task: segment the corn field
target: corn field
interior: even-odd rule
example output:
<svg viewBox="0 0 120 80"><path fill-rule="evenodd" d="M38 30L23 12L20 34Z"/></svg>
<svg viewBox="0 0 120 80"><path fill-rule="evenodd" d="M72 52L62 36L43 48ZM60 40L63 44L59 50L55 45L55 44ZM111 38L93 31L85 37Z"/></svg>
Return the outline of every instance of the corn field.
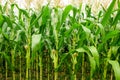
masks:
<svg viewBox="0 0 120 80"><path fill-rule="evenodd" d="M16 3L12 3L8 4L6 1L5 5L0 5L0 80L120 80L120 23L120 0L112 0L108 7L105 8L102 4L100 9L96 12L92 10L92 6L87 4L83 8L83 5L81 2L78 7L72 5L68 5L64 7L56 6L50 6L49 3L43 6L39 7L35 9L28 7L24 9L20 7ZM29 6L29 1L28 4Z"/></svg>

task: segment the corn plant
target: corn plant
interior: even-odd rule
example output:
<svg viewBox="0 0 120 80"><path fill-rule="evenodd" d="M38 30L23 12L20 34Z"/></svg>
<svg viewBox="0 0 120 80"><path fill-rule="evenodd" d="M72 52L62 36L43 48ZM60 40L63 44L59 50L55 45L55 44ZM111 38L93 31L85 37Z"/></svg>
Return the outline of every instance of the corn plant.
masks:
<svg viewBox="0 0 120 80"><path fill-rule="evenodd" d="M120 15L120 4L119 0L112 0L112 1L107 9L104 8L100 10L97 15L92 14L92 9L90 5L86 5L84 11L81 9L83 8L82 4L78 7L69 5L64 8L60 8L57 3L56 5L58 6L52 7L48 4L43 6L39 9L35 10L30 8L24 9L20 8L17 4L13 3L9 4L7 3L3 6L0 5L0 64L0 80L2 74L2 79L7 80L7 79L14 80L23 80L21 79L30 80L59 80L79 80L79 79L83 80L87 79L88 80L95 80L99 79L101 80L105 80L109 79L114 80L114 79L119 80L120 68L119 64L120 62L119 56L120 46ZM114 10L115 2L118 2L118 8ZM17 13L14 11L17 10Z"/></svg>

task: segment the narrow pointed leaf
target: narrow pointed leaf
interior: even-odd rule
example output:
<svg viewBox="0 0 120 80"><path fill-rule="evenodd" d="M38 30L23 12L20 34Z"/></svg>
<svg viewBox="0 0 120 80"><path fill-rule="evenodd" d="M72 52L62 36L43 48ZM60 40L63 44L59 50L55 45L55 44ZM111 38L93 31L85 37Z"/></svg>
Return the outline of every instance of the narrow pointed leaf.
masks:
<svg viewBox="0 0 120 80"><path fill-rule="evenodd" d="M108 21L110 17L112 12L115 5L116 0L112 0L111 4L110 5L105 13L105 15L104 15L102 20L101 23L104 27Z"/></svg>
<svg viewBox="0 0 120 80"><path fill-rule="evenodd" d="M88 48L92 54L95 60L98 67L99 67L99 54L97 50L94 46L92 46L88 47Z"/></svg>
<svg viewBox="0 0 120 80"><path fill-rule="evenodd" d="M114 72L116 80L120 80L120 67L118 62L117 61L109 60L109 63L112 65Z"/></svg>
<svg viewBox="0 0 120 80"><path fill-rule="evenodd" d="M3 16L6 23L7 21L8 26L12 28L13 26L12 27L12 22L10 18L8 16L4 15Z"/></svg>
<svg viewBox="0 0 120 80"><path fill-rule="evenodd" d="M91 70L90 69L91 73L91 79L93 75L96 68L96 63L94 57L93 57L89 55L88 58L89 56Z"/></svg>
<svg viewBox="0 0 120 80"><path fill-rule="evenodd" d="M116 15L112 24L112 25L116 25L120 19L120 11L119 9Z"/></svg>
<svg viewBox="0 0 120 80"><path fill-rule="evenodd" d="M38 49L39 47L39 46L41 39L41 34L35 34L37 35L32 35L32 49L33 51Z"/></svg>
<svg viewBox="0 0 120 80"><path fill-rule="evenodd" d="M118 30L114 30L109 32L103 37L103 42L105 42L109 39L114 37L120 33L120 31Z"/></svg>
<svg viewBox="0 0 120 80"><path fill-rule="evenodd" d="M50 14L50 8L47 6L46 5L43 9L43 10L42 14L43 12L42 17L42 24L46 24L47 21L50 17L51 12Z"/></svg>
<svg viewBox="0 0 120 80"><path fill-rule="evenodd" d="M91 32L92 31L88 28L84 26L82 26L83 30L85 33L87 38L90 36Z"/></svg>
<svg viewBox="0 0 120 80"><path fill-rule="evenodd" d="M87 54L89 58L91 70L91 78L96 68L96 63L95 58L91 56L89 52L83 48L79 48L75 50L78 52L83 53L87 53Z"/></svg>
<svg viewBox="0 0 120 80"><path fill-rule="evenodd" d="M87 51L83 48L79 48L75 50L78 52L85 52Z"/></svg>
<svg viewBox="0 0 120 80"><path fill-rule="evenodd" d="M22 12L27 18L29 18L29 14L26 10L22 9L19 9L21 13Z"/></svg>
<svg viewBox="0 0 120 80"><path fill-rule="evenodd" d="M112 54L115 55L116 55L120 46L112 46L111 49Z"/></svg>
<svg viewBox="0 0 120 80"><path fill-rule="evenodd" d="M0 28L1 28L4 22L4 19L1 13L0 16Z"/></svg>
<svg viewBox="0 0 120 80"><path fill-rule="evenodd" d="M68 5L64 10L62 14L62 17L61 24L65 21L69 13L73 8L72 5Z"/></svg>

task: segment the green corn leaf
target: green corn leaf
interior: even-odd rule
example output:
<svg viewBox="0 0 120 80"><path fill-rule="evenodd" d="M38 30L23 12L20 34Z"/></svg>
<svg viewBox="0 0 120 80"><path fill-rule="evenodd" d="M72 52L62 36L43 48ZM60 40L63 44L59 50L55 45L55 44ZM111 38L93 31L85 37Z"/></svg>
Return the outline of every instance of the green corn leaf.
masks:
<svg viewBox="0 0 120 80"><path fill-rule="evenodd" d="M31 15L31 17L30 24L32 24L32 23L37 17L35 13Z"/></svg>
<svg viewBox="0 0 120 80"><path fill-rule="evenodd" d="M91 7L87 5L86 4L85 9L87 17L91 17Z"/></svg>
<svg viewBox="0 0 120 80"><path fill-rule="evenodd" d="M35 13L34 12L31 16L30 24L31 23L37 18L37 17Z"/></svg>
<svg viewBox="0 0 120 80"><path fill-rule="evenodd" d="M2 6L0 3L0 13L3 13Z"/></svg>
<svg viewBox="0 0 120 80"><path fill-rule="evenodd" d="M6 23L7 21L8 26L12 28L13 26L12 27L12 22L10 18L8 16L4 15L3 16Z"/></svg>
<svg viewBox="0 0 120 80"><path fill-rule="evenodd" d="M29 12L28 14L27 10L21 9L19 9L21 13L22 12L28 19L29 17Z"/></svg>
<svg viewBox="0 0 120 80"><path fill-rule="evenodd" d="M120 19L120 11L119 9L116 15L112 24L112 25L116 25Z"/></svg>
<svg viewBox="0 0 120 80"><path fill-rule="evenodd" d="M85 33L87 38L89 38L91 34L91 30L88 28L84 26L82 26L82 30L83 29Z"/></svg>
<svg viewBox="0 0 120 80"><path fill-rule="evenodd" d="M40 13L40 15L32 21L31 21L30 25L31 27L36 24L41 17L43 13ZM31 20L32 20L32 19L31 18Z"/></svg>
<svg viewBox="0 0 120 80"><path fill-rule="evenodd" d="M42 15L41 13L37 18L30 23L30 26L32 26L36 24L41 17Z"/></svg>
<svg viewBox="0 0 120 80"><path fill-rule="evenodd" d="M120 10L120 1L118 0L117 4L118 3L117 5Z"/></svg>
<svg viewBox="0 0 120 80"><path fill-rule="evenodd" d="M32 50L34 51L38 50L40 45L39 46L41 39L42 35L40 34L36 34L32 35Z"/></svg>
<svg viewBox="0 0 120 80"><path fill-rule="evenodd" d="M6 34L2 32L4 39L8 41L9 40L9 36Z"/></svg>
<svg viewBox="0 0 120 80"><path fill-rule="evenodd" d="M82 26L83 30L87 33L85 34L90 34L91 33L90 29L89 29L86 27Z"/></svg>
<svg viewBox="0 0 120 80"><path fill-rule="evenodd" d="M63 53L61 56L60 62L57 68L58 70L60 67L64 62L66 58L69 54L70 53Z"/></svg>
<svg viewBox="0 0 120 80"><path fill-rule="evenodd" d="M23 31L26 29L24 28L22 24L21 26L21 23L13 22L16 26L17 28Z"/></svg>
<svg viewBox="0 0 120 80"><path fill-rule="evenodd" d="M78 11L76 7L73 7L73 16L74 20L77 13L77 11Z"/></svg>
<svg viewBox="0 0 120 80"><path fill-rule="evenodd" d="M85 50L87 49L81 48L76 49L77 52L83 53L87 53L87 54L89 58L91 70L91 74L90 77L92 78L94 72L96 68L96 65L99 63L96 64L95 58L90 55L89 51ZM92 50L91 49L91 51L92 51ZM94 52L95 52L95 51L94 50Z"/></svg>
<svg viewBox="0 0 120 80"><path fill-rule="evenodd" d="M65 38L66 36L68 38L73 30L79 27L79 24L75 23L73 23L73 24L70 28L69 30L66 30L65 34Z"/></svg>
<svg viewBox="0 0 120 80"><path fill-rule="evenodd" d="M118 61L109 60L109 63L112 65L114 72L116 80L120 80L120 67Z"/></svg>
<svg viewBox="0 0 120 80"><path fill-rule="evenodd" d="M112 25L116 25L120 19L120 1L118 0L118 8L117 13L113 21Z"/></svg>
<svg viewBox="0 0 120 80"><path fill-rule="evenodd" d="M62 35L62 36L59 41L59 50L60 48L63 44L63 42L65 38L69 38L70 37L73 30L79 27L79 24L75 23L74 23L69 30L65 30Z"/></svg>
<svg viewBox="0 0 120 80"><path fill-rule="evenodd" d="M82 2L79 6L78 11L78 13L80 13L82 9L82 4L83 6Z"/></svg>
<svg viewBox="0 0 120 80"><path fill-rule="evenodd" d="M1 28L4 22L4 19L1 13L0 16L0 28Z"/></svg>
<svg viewBox="0 0 120 80"><path fill-rule="evenodd" d="M18 5L14 3L12 3L11 6L12 7L14 8L15 7L18 9L20 9Z"/></svg>
<svg viewBox="0 0 120 80"><path fill-rule="evenodd" d="M93 76L94 72L96 68L96 63L94 57L93 57L89 55L88 55L90 62L90 66L91 68L90 73L91 71L90 78L94 77Z"/></svg>
<svg viewBox="0 0 120 80"><path fill-rule="evenodd" d="M43 9L43 10L42 14L43 12L42 17L42 24L46 24L47 21L50 17L51 12L50 14L50 8L47 6L46 5Z"/></svg>
<svg viewBox="0 0 120 80"><path fill-rule="evenodd" d="M92 54L95 60L98 67L99 67L99 54L97 50L94 46L92 46L88 47L88 48Z"/></svg>
<svg viewBox="0 0 120 80"><path fill-rule="evenodd" d="M6 53L2 53L3 57L5 58L9 65L10 64L11 64L10 59L10 55L9 57ZM11 67L13 66L9 66Z"/></svg>
<svg viewBox="0 0 120 80"><path fill-rule="evenodd" d="M105 16L104 14L102 21L101 19L101 23L104 27L108 21L110 17L112 12L115 5L116 0L112 0L111 4L110 5L105 13Z"/></svg>
<svg viewBox="0 0 120 80"><path fill-rule="evenodd" d="M103 37L105 34L105 29L102 24L98 23L97 24L98 28L99 27L98 31L99 29Z"/></svg>
<svg viewBox="0 0 120 80"><path fill-rule="evenodd" d="M116 55L120 46L112 46L111 49L112 54Z"/></svg>
<svg viewBox="0 0 120 80"><path fill-rule="evenodd" d="M62 36L59 41L59 45L58 49L60 49L62 46L64 42L64 36Z"/></svg>
<svg viewBox="0 0 120 80"><path fill-rule="evenodd" d="M66 6L62 14L61 24L65 21L69 13L73 8L72 5L68 5L67 8Z"/></svg>
<svg viewBox="0 0 120 80"><path fill-rule="evenodd" d="M83 48L80 48L76 49L76 51L82 53L80 52L85 52L87 51Z"/></svg>
<svg viewBox="0 0 120 80"><path fill-rule="evenodd" d="M40 53L43 46L42 41L41 42L42 35L40 34L33 34L32 37L32 52L31 61L32 63L35 59L38 53L37 52L38 50Z"/></svg>
<svg viewBox="0 0 120 80"><path fill-rule="evenodd" d="M3 7L2 12L5 13L5 12L8 8L8 1L6 1L5 5Z"/></svg>
<svg viewBox="0 0 120 80"><path fill-rule="evenodd" d="M99 50L102 50L105 42L110 39L113 38L119 34L120 32L119 30L113 30L111 31L107 33L106 32L106 36L105 34L102 38L101 36L102 42L99 46Z"/></svg>
<svg viewBox="0 0 120 80"><path fill-rule="evenodd" d="M31 17L30 25L31 25L33 21L37 18L37 15L34 13ZM40 21L36 21L35 26L37 29L39 27L39 23L38 22Z"/></svg>
<svg viewBox="0 0 120 80"><path fill-rule="evenodd" d="M112 38L119 34L120 32L119 30L114 30L109 32L103 37L102 41L105 42L111 38Z"/></svg>
<svg viewBox="0 0 120 80"><path fill-rule="evenodd" d="M26 38L25 39L25 35L23 35L24 33L24 31L20 30L18 30L16 36L15 41L17 42L21 42L22 41L22 37L24 37L25 40Z"/></svg>

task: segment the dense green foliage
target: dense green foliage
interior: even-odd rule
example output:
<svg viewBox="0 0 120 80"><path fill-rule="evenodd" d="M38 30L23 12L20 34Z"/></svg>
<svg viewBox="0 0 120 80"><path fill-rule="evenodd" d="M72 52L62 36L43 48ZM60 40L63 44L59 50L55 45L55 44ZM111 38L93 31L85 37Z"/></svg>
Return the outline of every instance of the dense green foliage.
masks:
<svg viewBox="0 0 120 80"><path fill-rule="evenodd" d="M71 5L66 6L64 9L57 7L49 7L49 5L43 6L40 11L35 11L31 9L27 10L19 8L17 4L11 4L9 9L6 7L7 3L5 6L0 6L0 80L38 80L76 80L116 80L120 80L120 65L119 67L120 59L120 6L118 1L118 9L114 10L114 5L117 0L113 0L107 10L100 10L98 14L94 16L91 11L91 7L87 5L84 13L81 9L81 4L79 8L77 8ZM17 15L14 10L14 9L18 10Z"/></svg>

